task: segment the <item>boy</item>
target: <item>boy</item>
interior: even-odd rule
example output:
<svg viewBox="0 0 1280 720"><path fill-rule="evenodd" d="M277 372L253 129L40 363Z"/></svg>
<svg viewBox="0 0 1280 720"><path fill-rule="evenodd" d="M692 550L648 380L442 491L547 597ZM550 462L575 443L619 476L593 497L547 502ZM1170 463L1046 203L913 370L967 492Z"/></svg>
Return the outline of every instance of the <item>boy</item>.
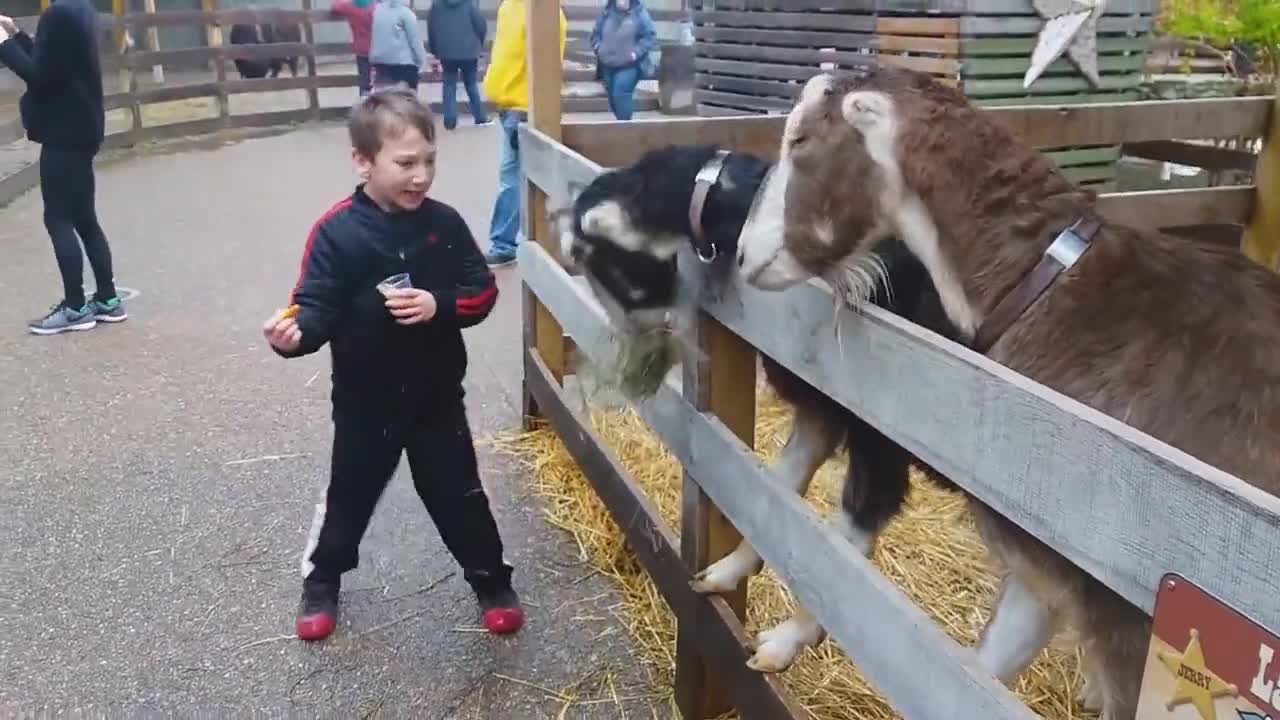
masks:
<svg viewBox="0 0 1280 720"><path fill-rule="evenodd" d="M28 324L29 332L43 336L94 328L98 322L120 322L128 316L114 285L111 248L96 215L94 161L104 139L103 91L98 50L98 12L90 0L58 0L40 15L34 39L18 29L12 18L0 14L0 61L24 81L27 88L20 101L20 115L30 141L40 144L39 175L45 225L51 240L63 287L63 298L46 313ZM82 244L96 279L96 294L87 300L84 294Z"/></svg>
<svg viewBox="0 0 1280 720"><path fill-rule="evenodd" d="M296 625L298 638L319 641L335 628L341 574L358 566L358 545L383 490L406 451L417 492L481 604L485 628L494 633L514 632L523 624L523 613L510 581L513 568L504 561L502 541L478 476L476 456L463 402L462 382L468 359L460 330L483 321L492 310L499 291L465 222L453 208L426 196L435 175L434 115L409 90L374 91L355 108L349 122L354 163L364 182L318 220L307 239L291 307L270 317L262 331L277 354L291 358L313 353L328 341L332 357L334 439L330 480L324 502L318 506L302 561L303 594ZM413 287L379 290L381 280L406 272Z"/></svg>

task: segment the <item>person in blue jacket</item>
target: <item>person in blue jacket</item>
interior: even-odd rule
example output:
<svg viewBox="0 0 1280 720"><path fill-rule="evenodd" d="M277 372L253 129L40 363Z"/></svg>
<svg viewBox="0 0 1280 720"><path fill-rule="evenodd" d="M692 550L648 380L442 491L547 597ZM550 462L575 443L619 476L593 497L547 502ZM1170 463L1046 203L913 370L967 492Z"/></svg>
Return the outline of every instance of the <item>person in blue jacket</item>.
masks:
<svg viewBox="0 0 1280 720"><path fill-rule="evenodd" d="M418 30L418 17L405 0L379 0L373 14L369 56L373 86L377 88L402 84L417 92L421 68L425 65L427 52Z"/></svg>
<svg viewBox="0 0 1280 720"><path fill-rule="evenodd" d="M428 14L428 49L442 64L443 126L449 130L455 129L457 122L457 83L460 75L467 94L471 112L477 125L485 125L490 121L483 105L484 101L477 82L478 59L482 53L488 26L475 0L433 0Z"/></svg>
<svg viewBox="0 0 1280 720"><path fill-rule="evenodd" d="M618 120L630 120L634 111L634 94L639 81L654 76L653 62L650 55L656 44L656 26L641 0L607 0L605 8L596 21L590 37L591 46L597 59L598 69L607 93L610 110Z"/></svg>

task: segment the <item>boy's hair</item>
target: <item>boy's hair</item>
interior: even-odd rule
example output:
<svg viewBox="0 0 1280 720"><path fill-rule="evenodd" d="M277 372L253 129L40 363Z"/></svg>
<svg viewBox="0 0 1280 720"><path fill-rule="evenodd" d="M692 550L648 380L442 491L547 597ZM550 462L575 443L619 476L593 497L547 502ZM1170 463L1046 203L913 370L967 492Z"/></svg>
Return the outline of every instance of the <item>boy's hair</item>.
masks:
<svg viewBox="0 0 1280 720"><path fill-rule="evenodd" d="M434 114L428 105L420 101L415 93L407 89L395 87L376 91L369 94L355 107L350 117L348 126L351 143L355 151L372 160L381 149L384 138L397 136L408 127L418 130L429 143L435 143Z"/></svg>

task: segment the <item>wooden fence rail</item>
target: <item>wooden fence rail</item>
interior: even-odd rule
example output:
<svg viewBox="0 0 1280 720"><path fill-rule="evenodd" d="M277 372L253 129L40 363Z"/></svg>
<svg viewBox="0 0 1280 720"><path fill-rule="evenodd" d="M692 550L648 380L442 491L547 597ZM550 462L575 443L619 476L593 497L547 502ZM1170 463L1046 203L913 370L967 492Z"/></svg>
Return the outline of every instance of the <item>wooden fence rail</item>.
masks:
<svg viewBox="0 0 1280 720"><path fill-rule="evenodd" d="M701 321L721 330L738 342L704 346L704 368L755 368L755 352L768 355L1150 614L1161 577L1176 572L1267 628L1280 631L1280 562L1280 499L876 306L832 315L833 294L815 280L780 294L755 290L730 272L703 285ZM972 650L951 640L861 555L823 524L807 503L774 481L739 430L744 406L754 407L754 382L736 382L734 403L699 403L689 391L690 368L686 366L684 392L669 384L635 407L687 472L681 531L708 527L717 512L750 543L896 709L909 718L983 717L1034 718L1030 710L978 665ZM558 264L556 243L542 226L518 252L528 309L550 319L527 327L526 386L618 521L678 619L677 695L686 718L701 718L732 704L745 717L779 717L780 706L749 701L777 690L774 677L741 673L741 653L724 647L725 638L740 636L743 617L731 598L691 599L651 550L638 550L640 527L671 544L670 532L562 395L563 354L548 362L542 349L571 343L580 357L600 364L613 362L615 332L589 287ZM754 117L547 124L521 128L525 178L539 194L565 200L606 167L628 163L647 150L675 143L709 142L773 157L783 119ZM1189 152L1177 138L1262 137L1275 116L1274 97L1156 103L1018 107L993 110L1028 142L1045 149L1071 144L1157 144L1151 152ZM1249 186L1106 194L1099 201L1106 216L1140 226L1180 229L1206 224L1248 225L1280 189ZM687 578L732 545L725 536L718 552L694 560L683 547ZM727 703L703 703L712 684L725 690ZM681 258L682 272L706 272L686 251ZM703 494L715 512L689 521ZM705 662L709 677L679 670ZM679 685L691 676L706 683L692 689ZM1270 144L1263 157L1269 162L1280 149ZM1204 154L1206 164L1225 161L1217 154ZM708 601L717 613L697 613Z"/></svg>

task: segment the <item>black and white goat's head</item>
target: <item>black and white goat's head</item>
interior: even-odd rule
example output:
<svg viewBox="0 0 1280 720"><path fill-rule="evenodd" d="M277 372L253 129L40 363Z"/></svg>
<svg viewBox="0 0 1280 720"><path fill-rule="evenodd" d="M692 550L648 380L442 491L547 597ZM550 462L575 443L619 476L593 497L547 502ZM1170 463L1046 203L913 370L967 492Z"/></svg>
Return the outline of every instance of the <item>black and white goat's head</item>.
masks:
<svg viewBox="0 0 1280 720"><path fill-rule="evenodd" d="M641 332L670 326L673 313L689 299L690 288L680 282L678 258L683 248L690 246L705 263L731 263L736 253L738 236L770 164L766 160L744 153L722 153L710 145L673 145L647 152L633 164L601 173L575 197L570 211L559 218L562 256L582 271L616 325L628 332ZM700 173L708 184L695 227L690 213Z"/></svg>

